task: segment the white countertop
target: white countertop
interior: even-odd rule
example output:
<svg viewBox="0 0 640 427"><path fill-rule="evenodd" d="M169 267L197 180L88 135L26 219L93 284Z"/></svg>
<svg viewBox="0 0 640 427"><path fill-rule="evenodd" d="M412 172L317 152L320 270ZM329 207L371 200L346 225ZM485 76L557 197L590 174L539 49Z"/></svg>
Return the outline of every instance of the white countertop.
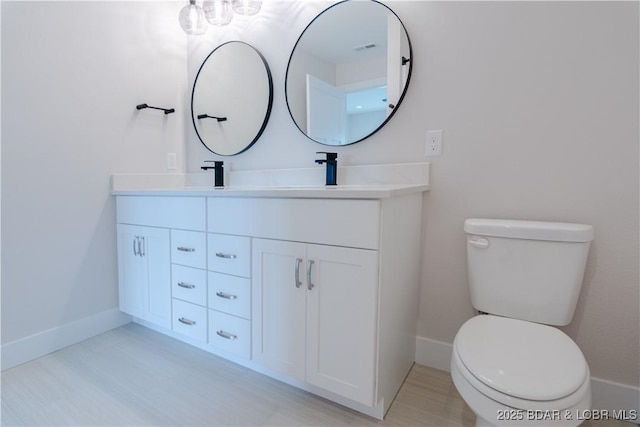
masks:
<svg viewBox="0 0 640 427"><path fill-rule="evenodd" d="M414 185L400 184L398 185L348 185L326 186L297 186L267 187L253 186L205 187L159 188L121 190L114 190L112 194L118 196L193 196L216 197L247 197L292 198L325 198L348 199L382 199L400 196L429 190L429 184Z"/></svg>
<svg viewBox="0 0 640 427"><path fill-rule="evenodd" d="M209 173L181 174L116 174L112 176L112 194L116 196L192 196L215 197L292 198L372 199L382 199L422 192L429 190L429 163L400 164L357 166L342 166L338 168L338 186L317 185L325 180L325 170L321 167L309 168L242 171L225 171L225 187L217 188L213 186L213 175Z"/></svg>

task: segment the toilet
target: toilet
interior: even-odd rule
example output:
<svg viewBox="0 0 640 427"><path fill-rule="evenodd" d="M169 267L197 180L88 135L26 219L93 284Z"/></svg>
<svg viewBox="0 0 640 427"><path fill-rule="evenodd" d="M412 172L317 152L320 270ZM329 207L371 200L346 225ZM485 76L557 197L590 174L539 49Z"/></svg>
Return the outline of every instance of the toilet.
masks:
<svg viewBox="0 0 640 427"><path fill-rule="evenodd" d="M565 333L554 327L568 324L572 320L580 291L589 248L595 232L590 225L550 222L489 219L467 219L464 224L467 241L468 276L472 305L481 313L463 323L454 340L451 364L451 375L457 390L476 416L476 426L518 425L575 426L581 424L580 414L591 409L591 395L589 367L580 349Z"/></svg>

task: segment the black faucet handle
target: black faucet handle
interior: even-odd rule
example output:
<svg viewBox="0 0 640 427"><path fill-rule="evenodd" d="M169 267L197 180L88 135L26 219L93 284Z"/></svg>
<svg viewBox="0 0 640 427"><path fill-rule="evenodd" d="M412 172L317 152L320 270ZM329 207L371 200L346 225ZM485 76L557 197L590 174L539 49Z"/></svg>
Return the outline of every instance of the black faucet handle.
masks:
<svg viewBox="0 0 640 427"><path fill-rule="evenodd" d="M214 187L224 187L224 176L223 161L205 160L206 163L214 163L214 166L202 166L201 169L204 170L214 169L215 173L214 174Z"/></svg>
<svg viewBox="0 0 640 427"><path fill-rule="evenodd" d="M316 152L316 154L324 154L326 155L326 159L325 161L331 162L335 162L337 159L338 154L335 152Z"/></svg>
<svg viewBox="0 0 640 427"><path fill-rule="evenodd" d="M326 163L326 185L333 186L337 184L337 153L333 152L315 152L318 154L325 154L327 159L319 159L314 162L321 164Z"/></svg>
<svg viewBox="0 0 640 427"><path fill-rule="evenodd" d="M219 167L223 166L224 161L207 160L203 161L206 163L214 163L214 167Z"/></svg>

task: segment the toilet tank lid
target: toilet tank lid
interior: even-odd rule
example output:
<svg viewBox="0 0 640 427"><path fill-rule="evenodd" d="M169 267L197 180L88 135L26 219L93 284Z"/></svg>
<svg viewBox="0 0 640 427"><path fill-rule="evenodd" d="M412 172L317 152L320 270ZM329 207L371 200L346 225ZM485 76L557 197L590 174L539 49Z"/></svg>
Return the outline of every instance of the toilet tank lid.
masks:
<svg viewBox="0 0 640 427"><path fill-rule="evenodd" d="M466 220L464 224L464 231L469 234L498 237L538 240L574 242L589 242L593 240L594 236L594 231L592 225L556 222L536 221L470 218Z"/></svg>

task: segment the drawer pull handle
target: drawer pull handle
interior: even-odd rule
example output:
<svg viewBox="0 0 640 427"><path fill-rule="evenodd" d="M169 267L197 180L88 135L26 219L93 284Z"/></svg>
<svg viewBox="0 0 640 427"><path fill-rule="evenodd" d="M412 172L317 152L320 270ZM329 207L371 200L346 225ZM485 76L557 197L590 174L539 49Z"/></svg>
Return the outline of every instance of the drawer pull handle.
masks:
<svg viewBox="0 0 640 427"><path fill-rule="evenodd" d="M196 285L183 282L179 282L176 284L180 287L187 289L193 289L197 286Z"/></svg>
<svg viewBox="0 0 640 427"><path fill-rule="evenodd" d="M230 294L223 292L217 292L216 295L217 296L224 299L233 300L237 299L237 296L232 294Z"/></svg>
<svg viewBox="0 0 640 427"><path fill-rule="evenodd" d="M138 256L143 257L145 256L144 246L145 242L145 237L143 236L135 236L135 238L133 241L133 250L134 256Z"/></svg>
<svg viewBox="0 0 640 427"><path fill-rule="evenodd" d="M217 332L216 330L216 334L221 337L230 340L235 340L238 338L237 335L234 335L226 332L222 330L218 330Z"/></svg>
<svg viewBox="0 0 640 427"><path fill-rule="evenodd" d="M141 236L139 241L138 244L138 251L140 256L143 257L145 256L145 237L143 236Z"/></svg>
<svg viewBox="0 0 640 427"><path fill-rule="evenodd" d="M296 258L295 261L295 284L296 288L300 288L300 287L302 284L300 280L299 269L300 271L300 265L302 261L302 259L300 258Z"/></svg>
<svg viewBox="0 0 640 427"><path fill-rule="evenodd" d="M311 278L311 274L312 266L314 265L314 261L312 260L308 260L307 263L307 284L308 290L312 290L313 289L315 285L312 282Z"/></svg>
<svg viewBox="0 0 640 427"><path fill-rule="evenodd" d="M196 324L196 322L192 320L182 317L181 317L177 320L182 323L189 326L192 326Z"/></svg>
<svg viewBox="0 0 640 427"><path fill-rule="evenodd" d="M236 259L237 257L237 256L233 254L229 254L218 252L214 255L216 255L216 257L226 259Z"/></svg>
<svg viewBox="0 0 640 427"><path fill-rule="evenodd" d="M191 248L179 246L177 249L178 251L187 252L195 252L195 248Z"/></svg>

